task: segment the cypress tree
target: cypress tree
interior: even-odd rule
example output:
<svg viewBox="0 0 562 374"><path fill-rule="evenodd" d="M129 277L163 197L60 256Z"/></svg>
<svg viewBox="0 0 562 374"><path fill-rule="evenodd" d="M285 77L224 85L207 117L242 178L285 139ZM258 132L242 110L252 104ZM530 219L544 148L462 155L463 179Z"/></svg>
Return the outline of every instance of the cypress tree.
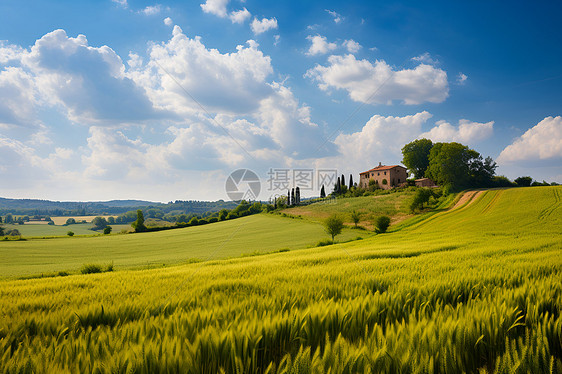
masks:
<svg viewBox="0 0 562 374"><path fill-rule="evenodd" d="M342 173L341 180L341 185L339 186L344 186L346 184L345 181L344 175Z"/></svg>
<svg viewBox="0 0 562 374"><path fill-rule="evenodd" d="M349 181L349 188L350 190L353 186L353 179L352 174L350 174Z"/></svg>
<svg viewBox="0 0 562 374"><path fill-rule="evenodd" d="M300 189L297 185L296 190L296 205L300 205Z"/></svg>
<svg viewBox="0 0 562 374"><path fill-rule="evenodd" d="M296 189L292 188L291 193L291 205L295 205L295 190Z"/></svg>
<svg viewBox="0 0 562 374"><path fill-rule="evenodd" d="M324 185L322 185L320 192L320 198L324 198L326 197Z"/></svg>
<svg viewBox="0 0 562 374"><path fill-rule="evenodd" d="M291 201L290 190L288 190L287 201L287 205L289 206L291 205Z"/></svg>

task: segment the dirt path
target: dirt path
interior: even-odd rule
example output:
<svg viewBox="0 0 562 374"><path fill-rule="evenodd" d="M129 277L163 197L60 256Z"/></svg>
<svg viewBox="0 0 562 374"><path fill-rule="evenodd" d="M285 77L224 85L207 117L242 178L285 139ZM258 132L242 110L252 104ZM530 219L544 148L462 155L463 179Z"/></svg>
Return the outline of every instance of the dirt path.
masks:
<svg viewBox="0 0 562 374"><path fill-rule="evenodd" d="M471 204L479 198L484 191L469 191L465 193L461 196L461 197L457 202L449 211L452 211L458 209L462 207L466 204L466 206L470 205Z"/></svg>

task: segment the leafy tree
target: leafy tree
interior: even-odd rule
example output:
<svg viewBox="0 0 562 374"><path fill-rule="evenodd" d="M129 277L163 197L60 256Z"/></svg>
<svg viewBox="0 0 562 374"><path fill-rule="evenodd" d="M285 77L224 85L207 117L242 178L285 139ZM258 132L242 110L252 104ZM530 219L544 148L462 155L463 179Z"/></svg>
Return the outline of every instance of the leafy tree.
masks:
<svg viewBox="0 0 562 374"><path fill-rule="evenodd" d="M419 209L423 209L423 205L424 203L428 203L430 198L432 195L432 191L426 188L421 188L416 191L416 192L410 205L410 209L412 212L419 208Z"/></svg>
<svg viewBox="0 0 562 374"><path fill-rule="evenodd" d="M144 216L142 210L138 209L140 210L137 210L137 218L131 225L135 231L136 232L143 232L147 230L146 226L144 224Z"/></svg>
<svg viewBox="0 0 562 374"><path fill-rule="evenodd" d="M99 217L95 217L92 221L94 231L95 230L100 230L105 228L108 224L105 218L98 216Z"/></svg>
<svg viewBox="0 0 562 374"><path fill-rule="evenodd" d="M4 236L4 227L0 225L0 236Z"/></svg>
<svg viewBox="0 0 562 374"><path fill-rule="evenodd" d="M194 226L199 224L199 220L195 217L194 217L189 221L189 225L190 225Z"/></svg>
<svg viewBox="0 0 562 374"><path fill-rule="evenodd" d="M109 216L111 217L108 217L107 222L108 220L108 224L115 224L115 218L113 216Z"/></svg>
<svg viewBox="0 0 562 374"><path fill-rule="evenodd" d="M482 156L475 151L475 157L471 160L469 164L469 172L472 186L483 187L488 187L492 186L492 181L496 171L497 165L494 160L490 157L486 157L486 159L482 162Z"/></svg>
<svg viewBox="0 0 562 374"><path fill-rule="evenodd" d="M378 233L385 233L390 225L390 218L387 216L379 216L376 221L375 224L375 231Z"/></svg>
<svg viewBox="0 0 562 374"><path fill-rule="evenodd" d="M219 220L221 221L225 220L228 214L228 210L226 209L221 209L219 212Z"/></svg>
<svg viewBox="0 0 562 374"><path fill-rule="evenodd" d="M10 236L17 237L15 236L20 237L21 237L21 234L18 229L11 229L13 230L9 230L6 234Z"/></svg>
<svg viewBox="0 0 562 374"><path fill-rule="evenodd" d="M433 146L432 140L427 139L419 139L405 145L402 149L403 158L402 162L408 169L414 173L415 178L422 178L429 166L429 160L430 152Z"/></svg>
<svg viewBox="0 0 562 374"><path fill-rule="evenodd" d="M2 222L2 216L0 216L0 225Z"/></svg>
<svg viewBox="0 0 562 374"><path fill-rule="evenodd" d="M326 197L325 188L323 184L320 191L320 198L324 198Z"/></svg>
<svg viewBox="0 0 562 374"><path fill-rule="evenodd" d="M68 230L67 235L70 237L74 236L74 232L73 231L69 231Z"/></svg>
<svg viewBox="0 0 562 374"><path fill-rule="evenodd" d="M5 217L5 220L4 220L6 224L14 223L13 222L13 218L12 214L8 213Z"/></svg>
<svg viewBox="0 0 562 374"><path fill-rule="evenodd" d="M76 220L73 218L68 218L66 221L65 225L67 225L76 224Z"/></svg>
<svg viewBox="0 0 562 374"><path fill-rule="evenodd" d="M523 176L515 179L514 182L519 186L531 186L531 185L533 181L532 177L528 176Z"/></svg>
<svg viewBox="0 0 562 374"><path fill-rule="evenodd" d="M354 224L357 229L357 226L360 221L361 217L361 213L356 211L357 210L353 210L351 214L351 218Z"/></svg>
<svg viewBox="0 0 562 374"><path fill-rule="evenodd" d="M441 185L453 188L468 185L470 178L470 166L471 162L481 157L479 153L459 143L454 142L450 143L435 143L430 152L429 162L429 166L426 172L426 176Z"/></svg>
<svg viewBox="0 0 562 374"><path fill-rule="evenodd" d="M383 185L387 185L388 183L387 179L383 179L382 182Z"/></svg>
<svg viewBox="0 0 562 374"><path fill-rule="evenodd" d="M325 220L324 224L326 232L330 235L331 235L332 241L334 241L335 236L339 235L341 232L343 228L343 221L340 217L336 215L331 216Z"/></svg>
<svg viewBox="0 0 562 374"><path fill-rule="evenodd" d="M106 226L104 229L103 233L106 235L110 234L112 230L112 227L110 226Z"/></svg>

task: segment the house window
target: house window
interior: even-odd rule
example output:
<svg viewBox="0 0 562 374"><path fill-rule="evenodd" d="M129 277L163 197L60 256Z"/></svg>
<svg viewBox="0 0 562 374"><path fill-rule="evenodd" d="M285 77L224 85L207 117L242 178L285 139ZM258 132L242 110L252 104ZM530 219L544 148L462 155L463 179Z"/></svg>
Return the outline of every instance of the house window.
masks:
<svg viewBox="0 0 562 374"><path fill-rule="evenodd" d="M377 175L380 176L380 172L378 172Z"/></svg>
<svg viewBox="0 0 562 374"><path fill-rule="evenodd" d="M398 178L398 183L400 183L400 178Z"/></svg>
<svg viewBox="0 0 562 374"><path fill-rule="evenodd" d="M385 170L384 175L386 175L386 171Z"/></svg>

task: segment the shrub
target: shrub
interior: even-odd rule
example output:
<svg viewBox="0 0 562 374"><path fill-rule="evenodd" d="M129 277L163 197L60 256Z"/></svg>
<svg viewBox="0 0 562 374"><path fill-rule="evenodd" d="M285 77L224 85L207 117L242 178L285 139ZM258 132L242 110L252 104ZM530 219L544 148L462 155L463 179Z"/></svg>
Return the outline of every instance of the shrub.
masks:
<svg viewBox="0 0 562 374"><path fill-rule="evenodd" d="M113 272L114 268L113 262L107 266L106 271L107 272Z"/></svg>
<svg viewBox="0 0 562 374"><path fill-rule="evenodd" d="M74 236L74 232L70 231L69 232L68 230L67 235L70 237Z"/></svg>
<svg viewBox="0 0 562 374"><path fill-rule="evenodd" d="M85 264L81 269L81 273L84 274L102 273L102 267L101 265L93 264Z"/></svg>
<svg viewBox="0 0 562 374"><path fill-rule="evenodd" d="M112 230L112 227L110 226L108 226L104 228L103 233L106 235L110 234Z"/></svg>
<svg viewBox="0 0 562 374"><path fill-rule="evenodd" d="M55 225L54 221L50 220L52 221L48 221L48 225Z"/></svg>
<svg viewBox="0 0 562 374"><path fill-rule="evenodd" d="M211 217L210 219L209 217L208 223L213 223L218 222L218 217Z"/></svg>
<svg viewBox="0 0 562 374"><path fill-rule="evenodd" d="M64 276L68 276L69 274L68 272L64 271L59 271L57 274L57 276L64 277Z"/></svg>
<svg viewBox="0 0 562 374"><path fill-rule="evenodd" d="M375 224L375 231L378 233L385 233L390 225L390 218L387 216L379 216L376 221Z"/></svg>
<svg viewBox="0 0 562 374"><path fill-rule="evenodd" d="M335 244L334 243L333 241L329 239L325 239L318 242L316 246L319 247Z"/></svg>

